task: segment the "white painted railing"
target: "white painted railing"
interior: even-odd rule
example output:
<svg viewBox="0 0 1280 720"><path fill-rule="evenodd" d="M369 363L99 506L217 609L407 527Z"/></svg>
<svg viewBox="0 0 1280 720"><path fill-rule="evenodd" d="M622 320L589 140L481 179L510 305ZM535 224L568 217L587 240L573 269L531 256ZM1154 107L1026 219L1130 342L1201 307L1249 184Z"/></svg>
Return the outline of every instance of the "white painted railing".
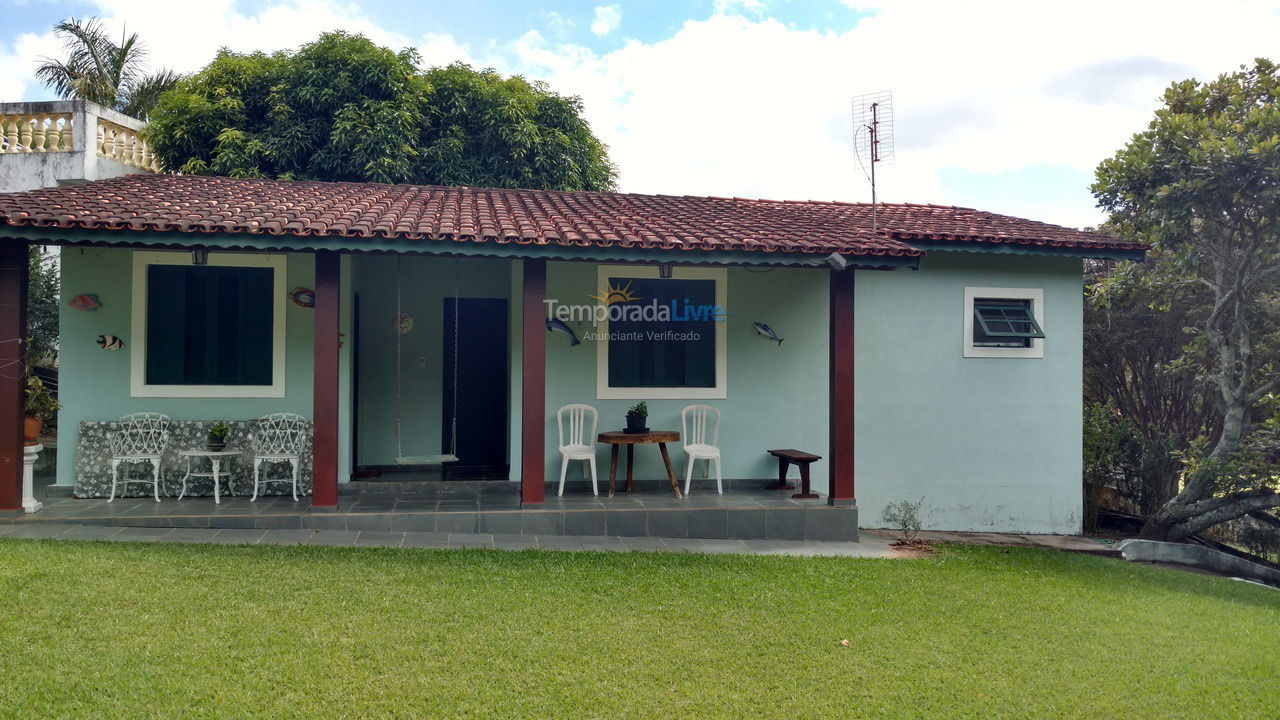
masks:
<svg viewBox="0 0 1280 720"><path fill-rule="evenodd" d="M153 172L160 172L160 164L155 154L138 131L98 117L96 141L97 154L101 157L112 159L121 163Z"/></svg>
<svg viewBox="0 0 1280 720"><path fill-rule="evenodd" d="M65 151L73 150L72 113L49 113L30 115L0 115L0 154Z"/></svg>

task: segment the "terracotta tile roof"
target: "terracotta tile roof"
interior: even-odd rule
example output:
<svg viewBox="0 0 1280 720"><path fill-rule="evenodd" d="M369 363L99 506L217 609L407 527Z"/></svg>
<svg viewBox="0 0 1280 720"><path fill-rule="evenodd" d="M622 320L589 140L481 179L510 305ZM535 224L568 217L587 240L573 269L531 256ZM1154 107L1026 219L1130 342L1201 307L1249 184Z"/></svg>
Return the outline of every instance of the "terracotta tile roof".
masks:
<svg viewBox="0 0 1280 720"><path fill-rule="evenodd" d="M811 253L914 257L923 253L906 242L914 240L993 243L1093 249L1136 248L1131 244L1063 227L961 208L901 204L880 206L880 232L872 232L870 205L829 202L794 202L701 197L354 183L305 182L189 176L134 175L97 182L0 195L0 225L196 233L239 233L318 237L383 238L410 241L496 242L506 244Z"/></svg>

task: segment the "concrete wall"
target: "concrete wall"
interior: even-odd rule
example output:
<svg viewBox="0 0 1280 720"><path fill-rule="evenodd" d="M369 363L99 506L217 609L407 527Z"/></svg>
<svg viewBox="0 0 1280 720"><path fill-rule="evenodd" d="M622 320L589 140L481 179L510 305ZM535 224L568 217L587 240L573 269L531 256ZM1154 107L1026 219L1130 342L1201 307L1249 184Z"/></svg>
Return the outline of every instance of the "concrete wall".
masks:
<svg viewBox="0 0 1280 720"><path fill-rule="evenodd" d="M286 395L282 398L135 398L130 395L130 355L134 347L131 323L132 251L127 249L63 248L61 255L62 300L60 311L60 399L62 407L58 417L58 485L74 485L74 459L78 426L81 421L115 419L130 412L147 411L163 412L176 420L248 420L273 412L293 412L312 417L314 312L286 302ZM350 380L351 342L340 349L340 480L346 481L350 466ZM314 262L311 255L287 255L287 287L314 287ZM344 257L343 274L342 331L350 337L350 262ZM81 292L97 294L103 305L96 311L74 310L66 303ZM104 351L95 341L100 334L112 334L122 338L127 347L115 352Z"/></svg>
<svg viewBox="0 0 1280 720"><path fill-rule="evenodd" d="M886 502L923 499L926 527L934 529L1078 533L1081 528L1082 281L1081 260L1007 255L931 252L918 272L859 272L856 279L856 492L863 526L879 526ZM963 358L962 316L965 286L1044 288L1044 358Z"/></svg>
<svg viewBox="0 0 1280 720"><path fill-rule="evenodd" d="M0 193L17 192L65 184L90 181L146 172L142 169L99 156L96 147L96 135L99 118L133 130L141 130L145 123L105 107L86 101L54 101L27 103L0 103L0 116L70 115L73 123L72 146L70 150L22 153L0 153Z"/></svg>

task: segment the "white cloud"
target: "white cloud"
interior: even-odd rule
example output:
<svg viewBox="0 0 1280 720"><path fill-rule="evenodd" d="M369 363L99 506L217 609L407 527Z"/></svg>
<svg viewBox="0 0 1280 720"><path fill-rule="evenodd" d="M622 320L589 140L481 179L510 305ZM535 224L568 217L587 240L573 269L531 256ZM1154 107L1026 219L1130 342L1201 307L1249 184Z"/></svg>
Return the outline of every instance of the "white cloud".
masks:
<svg viewBox="0 0 1280 720"><path fill-rule="evenodd" d="M604 36L609 34L619 26L622 18L622 11L620 5L597 6L594 10L594 19L590 28L592 33L598 36Z"/></svg>
<svg viewBox="0 0 1280 720"><path fill-rule="evenodd" d="M149 52L149 62L152 67L166 67L182 72L193 71L207 64L221 47L229 47L239 52L270 51L295 48L314 39L323 31L340 30L363 34L380 43L397 48L413 45L408 38L381 28L356 6L330 0L287 0L271 4L252 14L240 13L234 0L205 0L201 2L175 3L168 0L96 0L96 14L116 34L124 28L141 36ZM40 55L58 55L60 46L50 33L40 35L24 34L9 48L0 50L0 60L7 69L5 81L0 81L0 100L10 100L35 92L39 87L32 74Z"/></svg>
<svg viewBox="0 0 1280 720"><path fill-rule="evenodd" d="M1201 4L1140 3L1088 0L1051 8L1035 3L976 0L964 3L911 0L850 2L874 13L846 32L801 30L769 18L770 5L759 0L723 0L711 18L687 22L669 38L647 43L631 40L608 53L565 42L532 29L513 43L472 48L447 32L407 38L401 29L379 27L360 7L335 0L282 0L250 14L233 0L177 5L156 0L97 0L100 14L117 27L124 19L149 42L154 63L188 71L201 66L224 44L239 50L294 48L328 29L354 30L393 47L416 45L430 66L458 59L546 80L558 92L582 95L588 118L621 169L621 189L638 192L861 200L870 196L851 149L850 98L881 89L894 90L897 144L896 162L880 168L881 197L888 201L980 204L983 208L1072 225L1094 224L1100 219L1086 188L1027 199L1035 193L991 190L979 196L943 181L958 171L997 179L1005 172L1027 177L1047 168L1082 177L1147 124L1167 83L1191 75L1207 79L1274 51L1280 24L1275 2L1222 0L1207 14ZM1 47L0 99L11 100L33 93L31 72L40 55L57 54L57 43L46 35L23 34Z"/></svg>
<svg viewBox="0 0 1280 720"><path fill-rule="evenodd" d="M867 200L870 192L851 151L850 99L853 95L890 88L895 93L898 144L895 163L880 168L880 197L888 201L955 203L972 195L943 184L941 173L954 168L984 175L1047 167L1087 173L1148 123L1164 87L1189 73L1206 79L1273 51L1280 21L1273 4L1217 2L1214 13L1168 3L1145 5L1091 0L1053 9L1034 3L913 1L883 3L847 33L804 31L770 20L725 13L686 24L671 37L654 43L628 42L624 47L601 55L579 45L552 45L527 36L516 45L517 67L560 91L583 95L589 119L620 167L622 188L629 191L794 198ZM1026 192L990 196L981 204L987 209L1072 225L1094 224L1101 219L1085 186L1071 196L1026 199Z"/></svg>

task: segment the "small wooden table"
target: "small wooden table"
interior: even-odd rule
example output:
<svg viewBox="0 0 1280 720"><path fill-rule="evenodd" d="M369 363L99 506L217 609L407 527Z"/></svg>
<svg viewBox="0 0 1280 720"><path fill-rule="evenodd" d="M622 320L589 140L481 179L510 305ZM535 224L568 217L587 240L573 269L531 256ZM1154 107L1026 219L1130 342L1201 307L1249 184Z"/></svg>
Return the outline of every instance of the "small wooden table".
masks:
<svg viewBox="0 0 1280 720"><path fill-rule="evenodd" d="M810 499L819 498L818 494L811 492L809 467L812 463L822 459L821 456L793 449L778 449L767 451L771 455L777 457L779 461L779 477L778 484L769 489L794 489L787 482L786 478L790 463L799 465L802 485L801 492L793 494L791 498L802 499Z"/></svg>
<svg viewBox="0 0 1280 720"><path fill-rule="evenodd" d="M680 499L682 495L671 462L666 443L680 441L680 435L678 431L651 430L645 433L628 433L620 431L599 433L598 442L611 444L611 456L609 482L609 496L613 497L615 493L619 446L624 444L627 448L626 487L628 493L633 492L633 447L638 444L658 444L671 485L674 496Z"/></svg>

